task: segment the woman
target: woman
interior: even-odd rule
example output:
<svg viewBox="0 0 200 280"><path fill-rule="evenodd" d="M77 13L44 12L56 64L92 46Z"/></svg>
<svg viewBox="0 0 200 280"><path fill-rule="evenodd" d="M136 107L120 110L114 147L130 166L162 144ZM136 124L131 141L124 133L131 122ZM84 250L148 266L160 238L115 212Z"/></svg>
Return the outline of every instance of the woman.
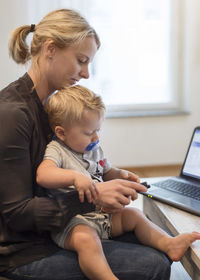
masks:
<svg viewBox="0 0 200 280"><path fill-rule="evenodd" d="M80 203L76 191L66 196L68 208L62 204L62 200L54 201L47 197L44 191L35 181L36 170L43 157L46 144L52 139L52 132L49 126L48 119L43 107L47 99L54 91L66 86L71 86L83 78L89 78L88 67L100 45L99 39L94 29L78 13L71 10L64 9L51 12L37 25L28 25L17 28L12 35L9 46L10 53L15 62L23 64L32 59L31 67L25 75L1 91L0 96L0 120L1 124L0 147L0 166L1 170L0 183L0 274L12 279L55 279L85 279L80 270L75 253L60 249L53 244L48 235L49 231L55 230L59 231L63 224L77 214L92 211L96 205L86 202ZM170 263L166 256L157 251L141 245L109 241L103 243L104 251L113 272L121 279L169 279ZM99 192L99 198L95 203L111 212L117 211L129 203L128 197L137 198L137 191L145 191L144 187L138 183L119 180L113 180L108 182L97 184ZM34 32L30 51L25 41L27 36L30 32Z"/></svg>

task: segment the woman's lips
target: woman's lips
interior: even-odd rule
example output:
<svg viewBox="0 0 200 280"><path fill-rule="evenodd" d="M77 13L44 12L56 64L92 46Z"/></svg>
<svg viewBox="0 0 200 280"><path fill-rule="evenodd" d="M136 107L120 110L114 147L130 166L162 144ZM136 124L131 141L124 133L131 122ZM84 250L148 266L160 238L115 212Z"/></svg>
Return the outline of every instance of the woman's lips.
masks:
<svg viewBox="0 0 200 280"><path fill-rule="evenodd" d="M71 79L72 84L76 84L79 80L73 79Z"/></svg>

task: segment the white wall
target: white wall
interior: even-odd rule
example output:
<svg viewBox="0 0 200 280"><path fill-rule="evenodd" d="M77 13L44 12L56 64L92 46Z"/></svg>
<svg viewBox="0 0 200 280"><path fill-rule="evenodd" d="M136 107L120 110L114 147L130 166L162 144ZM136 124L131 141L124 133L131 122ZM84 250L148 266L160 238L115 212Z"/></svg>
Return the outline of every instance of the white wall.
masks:
<svg viewBox="0 0 200 280"><path fill-rule="evenodd" d="M107 155L115 166L136 166L166 164L174 164L182 162L194 127L200 124L200 38L199 34L200 26L200 19L198 13L200 9L200 0L183 0L186 4L186 12L184 39L185 37L184 52L185 74L183 78L184 82L184 90L187 95L190 111L190 115L157 117L146 117L115 119L107 119L104 124L101 143ZM32 21L31 14L28 9L28 2L32 0L1 0L0 7L0 89L12 81L19 77L26 69L22 66L17 66L8 56L8 50L7 45L10 32L16 27L22 24L38 23ZM38 11L38 15L44 11Z"/></svg>
<svg viewBox="0 0 200 280"><path fill-rule="evenodd" d="M118 166L139 166L165 164L173 164L182 163L189 143L192 132L195 126L200 125L200 38L199 34L200 26L200 19L199 15L200 7L200 0L182 0L186 5L185 11L184 28L185 29L184 36L184 57L185 71L183 79L184 83L184 91L187 96L187 101L189 105L190 115L157 117L148 117L116 119L107 119L104 126L103 137L103 146L106 153L113 163Z"/></svg>

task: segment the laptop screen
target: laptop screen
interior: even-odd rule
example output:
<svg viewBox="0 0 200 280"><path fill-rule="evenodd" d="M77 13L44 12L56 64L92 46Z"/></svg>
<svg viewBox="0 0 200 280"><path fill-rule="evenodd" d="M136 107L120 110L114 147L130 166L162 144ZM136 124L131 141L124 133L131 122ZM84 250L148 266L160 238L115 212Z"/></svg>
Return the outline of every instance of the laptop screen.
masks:
<svg viewBox="0 0 200 280"><path fill-rule="evenodd" d="M182 171L182 175L189 176L198 179L200 179L200 127L195 129L187 154Z"/></svg>

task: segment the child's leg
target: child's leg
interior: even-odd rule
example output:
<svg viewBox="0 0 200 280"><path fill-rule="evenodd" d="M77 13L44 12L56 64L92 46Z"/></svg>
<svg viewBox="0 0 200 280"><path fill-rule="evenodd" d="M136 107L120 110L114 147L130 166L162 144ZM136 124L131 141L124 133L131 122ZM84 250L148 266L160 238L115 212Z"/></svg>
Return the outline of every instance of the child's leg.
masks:
<svg viewBox="0 0 200 280"><path fill-rule="evenodd" d="M102 280L114 280L118 279L112 272L110 268L104 255L102 247L101 242L95 230L88 226L83 224L79 224L73 228L68 236L65 241L65 248L76 251L78 255L79 263L80 267L83 272L89 279Z"/></svg>
<svg viewBox="0 0 200 280"><path fill-rule="evenodd" d="M195 232L181 234L175 237L170 236L160 228L154 224L148 219L146 217L141 211L135 208L131 207L127 207L120 212L112 215L112 221L111 232L112 236L118 236L126 232L134 231L137 237L142 244L150 246L160 250L166 253L173 261L177 261L181 259L192 242L196 240L200 239L200 234Z"/></svg>

